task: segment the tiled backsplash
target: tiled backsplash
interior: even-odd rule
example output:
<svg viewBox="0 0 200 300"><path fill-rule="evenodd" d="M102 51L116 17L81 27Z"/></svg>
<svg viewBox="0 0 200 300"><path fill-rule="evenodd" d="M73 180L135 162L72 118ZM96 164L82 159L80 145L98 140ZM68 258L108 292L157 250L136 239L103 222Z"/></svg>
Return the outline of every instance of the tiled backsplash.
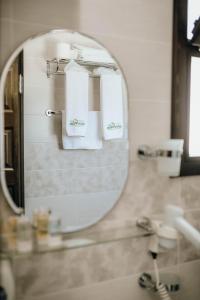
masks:
<svg viewBox="0 0 200 300"><path fill-rule="evenodd" d="M140 274L135 274L118 278L111 280L103 281L96 284L87 285L83 287L73 289L68 289L58 292L54 291L53 293L40 296L24 298L27 300L56 300L54 299L63 300L86 300L91 299L100 300L104 299L105 300L122 300L120 299L129 300L138 299L142 300L159 299L157 295L149 291L141 289L138 285L138 278ZM171 295L172 299L177 300L195 300L199 299L199 279L200 261L194 261L194 262L168 268L165 268L160 271L163 273L170 272L178 275L180 279L181 283L181 289L178 293L174 293ZM22 300L20 298L16 300ZM29 283L31 284L31 280Z"/></svg>
<svg viewBox="0 0 200 300"><path fill-rule="evenodd" d="M91 230L101 230L134 223L136 218L141 215L160 215L166 203L178 204L186 210L186 217L198 227L200 216L200 203L199 199L200 185L200 176L172 179L160 177L157 173L154 162L139 161L136 156L136 150L139 144L149 144L154 145L170 136L171 81L172 17L173 1L149 0L125 0L113 1L99 0L61 1L45 0L38 2L27 0L1 0L1 67L16 46L31 35L49 29L61 27L83 32L94 37L105 45L117 59L125 74L129 91L129 121L130 155L129 177L120 200L111 212ZM141 239L85 248L60 254L48 254L15 261L15 268L17 272L18 294L22 293L27 296L26 300L68 299L72 300L105 299L149 299L146 292L138 290L135 273L152 268L146 252L147 239ZM181 299L198 299L199 291L197 280L199 276L199 266L196 262L183 265L181 264L200 257L186 240L181 238L177 251L162 257L161 267L169 266L171 271L178 272L184 277L182 282L183 290ZM45 164L38 167L45 170ZM88 158L83 162L76 162L84 165ZM90 160L91 166L96 162ZM37 280L43 276L44 281ZM67 291L68 287L75 287Z"/></svg>
<svg viewBox="0 0 200 300"><path fill-rule="evenodd" d="M148 239L138 239L133 239L77 249L52 253L43 254L25 258L19 258L15 260L15 267L17 278L18 295L25 298L28 296L41 296L47 293L47 286L49 294L67 289L84 286L96 283L130 275L137 274L141 272L147 271L152 269L153 262L149 255L147 255ZM177 264L177 251L170 251L172 252L160 256L159 264L160 268L173 266ZM56 276L55 275L55 270L59 270Z"/></svg>

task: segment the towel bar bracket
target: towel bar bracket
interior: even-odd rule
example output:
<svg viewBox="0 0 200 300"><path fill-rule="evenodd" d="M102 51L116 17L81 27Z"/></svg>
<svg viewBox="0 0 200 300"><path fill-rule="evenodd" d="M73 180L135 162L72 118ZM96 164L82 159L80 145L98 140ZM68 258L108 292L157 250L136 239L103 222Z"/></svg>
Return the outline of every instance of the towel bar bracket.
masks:
<svg viewBox="0 0 200 300"><path fill-rule="evenodd" d="M57 115L61 114L61 111L54 111L49 109L45 111L46 116L50 117L54 115Z"/></svg>

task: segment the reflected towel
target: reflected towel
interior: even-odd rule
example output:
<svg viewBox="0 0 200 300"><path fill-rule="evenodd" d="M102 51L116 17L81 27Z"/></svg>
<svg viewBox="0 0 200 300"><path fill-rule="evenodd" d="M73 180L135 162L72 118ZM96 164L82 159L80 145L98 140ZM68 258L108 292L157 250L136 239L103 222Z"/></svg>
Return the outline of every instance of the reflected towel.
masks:
<svg viewBox="0 0 200 300"><path fill-rule="evenodd" d="M100 113L101 112L95 111L90 111L88 114L88 123L86 135L85 137L70 137L66 135L66 118L65 120L66 115L64 111L62 111L62 137L63 149L91 149L89 150L96 149L102 149L103 145L101 135Z"/></svg>
<svg viewBox="0 0 200 300"><path fill-rule="evenodd" d="M122 83L122 79L121 74L115 72L115 71L104 68L99 68L94 70L94 74L100 75L100 98L101 106L102 120L102 124L103 138L106 140L115 139L119 139L123 137L124 128L123 113L123 100Z"/></svg>
<svg viewBox="0 0 200 300"><path fill-rule="evenodd" d="M66 122L66 131L68 136L85 136L87 131L88 121L88 102L89 78L89 74L87 70L79 65L75 61L71 61L64 69L66 75L65 78L66 82L65 83L65 100Z"/></svg>

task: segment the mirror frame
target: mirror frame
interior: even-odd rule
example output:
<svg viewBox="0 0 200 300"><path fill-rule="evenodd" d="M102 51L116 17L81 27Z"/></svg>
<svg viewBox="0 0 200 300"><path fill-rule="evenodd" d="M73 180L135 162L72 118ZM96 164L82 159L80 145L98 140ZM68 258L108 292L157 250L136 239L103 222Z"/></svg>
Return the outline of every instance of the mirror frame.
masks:
<svg viewBox="0 0 200 300"><path fill-rule="evenodd" d="M7 187L5 173L5 164L4 147L5 149L4 132L4 90L8 72L10 67L13 63L15 59L23 49L24 45L27 41L30 41L35 38L40 36L41 35L36 35L26 40L19 46L18 46L10 56L6 62L4 66L1 74L0 83L0 186L3 193L4 197L7 202L9 206L15 214L19 215L23 213L23 209L17 206L12 199ZM47 32L43 33L46 34Z"/></svg>

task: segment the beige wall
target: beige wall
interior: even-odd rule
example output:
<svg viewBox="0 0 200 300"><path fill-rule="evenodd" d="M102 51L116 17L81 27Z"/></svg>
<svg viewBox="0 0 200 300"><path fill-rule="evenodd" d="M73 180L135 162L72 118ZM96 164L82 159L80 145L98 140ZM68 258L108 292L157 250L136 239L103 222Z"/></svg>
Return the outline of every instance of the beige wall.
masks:
<svg viewBox="0 0 200 300"><path fill-rule="evenodd" d="M121 199L109 215L95 227L101 230L132 223L141 215L159 215L167 202L181 205L186 211L186 216L199 227L200 205L199 197L200 187L200 177L171 179L158 177L154 163L139 161L136 156L136 150L138 145L143 143L154 144L170 136L171 78L172 19L172 0L121 0L117 1L95 0L70 1L60 0L33 1L29 0L1 0L1 67L14 48L31 35L49 29L62 27L79 31L93 36L107 47L116 57L122 68L127 80L129 91L129 120L130 150L130 164L129 177ZM81 295L85 292L85 299L91 299L101 297L106 300L103 292L108 293L119 285L130 287L130 275L134 282L134 286L125 297L125 293L120 295L125 299L139 298L144 299L144 293L136 288L136 279L139 272L151 269L152 264L146 253L147 241L144 237L130 240L122 241L59 253L36 255L30 258L18 258L15 262L17 277L19 299L65 299L82 299ZM160 256L160 266L174 271L183 270L183 263L199 258L191 246L181 238L177 250ZM198 291L198 285L193 280L193 286L188 286L189 290ZM113 294L107 299L121 299ZM190 299L195 300L195 296L191 295ZM101 293L98 288L104 289Z"/></svg>

